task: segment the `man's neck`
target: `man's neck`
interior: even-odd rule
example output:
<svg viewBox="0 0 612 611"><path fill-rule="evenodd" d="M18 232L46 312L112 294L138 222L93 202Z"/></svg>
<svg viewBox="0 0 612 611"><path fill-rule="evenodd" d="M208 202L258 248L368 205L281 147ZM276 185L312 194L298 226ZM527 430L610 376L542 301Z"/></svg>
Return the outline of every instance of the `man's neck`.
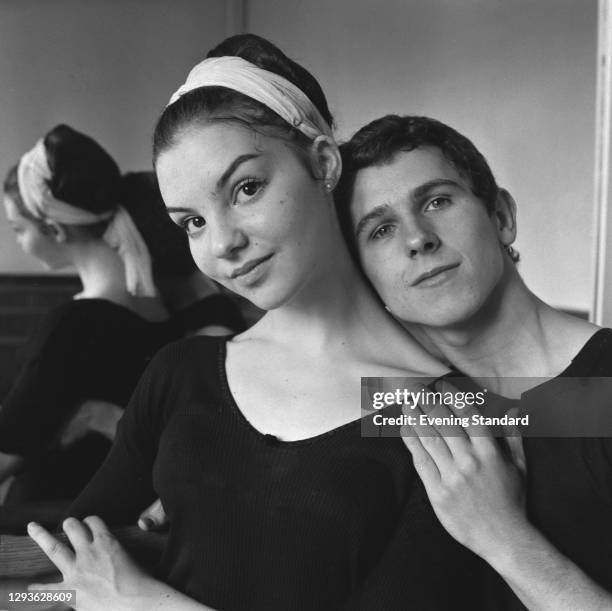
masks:
<svg viewBox="0 0 612 611"><path fill-rule="evenodd" d="M539 300L525 285L517 274L513 274L504 285L498 287L495 292L475 315L446 327L419 326L415 329L409 328L426 345L432 346L445 360L464 373L474 378L507 378L550 377L558 374L572 357L574 346L569 346L564 352L557 349L560 342L567 333L567 317Z"/></svg>

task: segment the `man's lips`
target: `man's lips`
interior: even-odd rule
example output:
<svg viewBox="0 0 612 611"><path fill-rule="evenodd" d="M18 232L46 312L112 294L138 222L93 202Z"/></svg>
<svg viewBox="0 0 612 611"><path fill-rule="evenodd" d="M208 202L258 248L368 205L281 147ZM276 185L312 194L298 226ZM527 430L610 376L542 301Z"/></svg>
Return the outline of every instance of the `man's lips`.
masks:
<svg viewBox="0 0 612 611"><path fill-rule="evenodd" d="M411 286L416 286L425 280L433 277L445 271L458 267L460 263L454 263L452 264L444 265L435 267L423 273L416 278L411 284Z"/></svg>
<svg viewBox="0 0 612 611"><path fill-rule="evenodd" d="M232 279L238 278L247 274L259 265L270 258L271 258L272 254L270 254L265 256L248 261L238 268L235 269L231 272L230 277Z"/></svg>

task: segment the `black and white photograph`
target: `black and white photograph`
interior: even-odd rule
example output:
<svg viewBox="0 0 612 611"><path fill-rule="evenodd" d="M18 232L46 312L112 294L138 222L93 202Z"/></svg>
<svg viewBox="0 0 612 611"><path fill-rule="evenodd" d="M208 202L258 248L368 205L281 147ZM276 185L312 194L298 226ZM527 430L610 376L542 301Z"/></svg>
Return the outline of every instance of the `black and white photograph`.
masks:
<svg viewBox="0 0 612 611"><path fill-rule="evenodd" d="M4 190L0 227L0 611L596 611L612 608L612 102L612 0L0 0L0 170Z"/></svg>

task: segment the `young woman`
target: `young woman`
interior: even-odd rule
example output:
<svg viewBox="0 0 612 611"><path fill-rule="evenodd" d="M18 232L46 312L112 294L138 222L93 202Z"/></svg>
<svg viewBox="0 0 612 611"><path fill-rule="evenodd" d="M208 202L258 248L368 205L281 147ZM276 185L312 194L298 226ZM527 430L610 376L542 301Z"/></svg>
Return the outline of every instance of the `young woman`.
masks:
<svg viewBox="0 0 612 611"><path fill-rule="evenodd" d="M171 519L169 539L158 574L169 586L144 575L117 546L99 518L67 519L63 526L75 549L74 553L37 524L28 530L64 574L63 587L77 587L77 604L85 608L204 608L184 595L218 609L430 609L479 608L479 569L469 551L462 555L436 521L400 439L361 438L359 412L362 375L435 377L446 371L391 320L364 283L343 242L331 195L342 169L325 97L314 78L270 43L251 35L229 38L193 69L162 115L155 131L154 156L160 187L170 215L188 234L194 259L204 273L268 312L254 327L230 340L193 338L164 349L148 368L120 425L117 440L107 462L70 511L77 518L95 513L110 522L134 522L142 508L158 495Z"/></svg>
<svg viewBox="0 0 612 611"><path fill-rule="evenodd" d="M172 338L160 323L167 318L166 308L157 294L151 272L151 259L146 242L169 242L162 226L148 218L144 240L137 226L142 218L134 214L130 199L139 180L137 175L122 177L114 160L92 139L62 124L49 131L7 176L4 186L6 216L22 249L51 269L74 266L84 288L74 299L48 312L26 346L25 362L0 409L0 482L5 482L5 503L10 505L56 499L74 499L104 459L111 443L101 432L91 432L62 447L60 440L63 429L85 401L94 400L120 407L125 406L142 371L156 350Z"/></svg>

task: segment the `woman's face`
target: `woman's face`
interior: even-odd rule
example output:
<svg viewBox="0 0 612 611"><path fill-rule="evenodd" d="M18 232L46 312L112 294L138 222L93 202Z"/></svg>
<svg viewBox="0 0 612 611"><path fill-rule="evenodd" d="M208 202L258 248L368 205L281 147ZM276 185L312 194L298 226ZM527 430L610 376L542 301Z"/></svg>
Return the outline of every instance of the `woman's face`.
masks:
<svg viewBox="0 0 612 611"><path fill-rule="evenodd" d="M27 254L38 259L49 269L60 269L70 264L64 247L56 241L50 232L45 232L39 223L22 215L12 198L4 196L4 206L9 225L15 234L17 242L23 251Z"/></svg>
<svg viewBox="0 0 612 611"><path fill-rule="evenodd" d="M156 167L161 191L171 219L188 233L193 259L203 273L264 309L273 309L291 300L324 265L317 242L326 231L325 224L330 224L329 213L330 208L320 183L312 175L306 159L302 158L290 144L282 139L263 135L234 123L212 123L187 129L178 135L178 142L159 156Z"/></svg>

